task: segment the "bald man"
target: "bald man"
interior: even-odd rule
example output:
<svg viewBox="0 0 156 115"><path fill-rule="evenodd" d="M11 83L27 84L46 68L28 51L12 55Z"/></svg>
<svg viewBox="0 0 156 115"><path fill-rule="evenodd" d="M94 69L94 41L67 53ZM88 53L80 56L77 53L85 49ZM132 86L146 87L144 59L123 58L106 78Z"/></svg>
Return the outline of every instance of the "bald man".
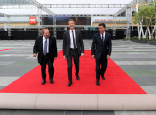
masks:
<svg viewBox="0 0 156 115"><path fill-rule="evenodd" d="M42 29L42 36L37 37L33 48L33 57L36 57L38 52L38 62L41 66L42 80L41 84L44 85L46 82L46 64L48 64L49 76L50 83L52 84L54 83L53 79L54 73L54 69L53 65L54 59L57 59L57 48L56 41L55 37L50 36L50 33L48 29L47 28L43 28L45 29Z"/></svg>

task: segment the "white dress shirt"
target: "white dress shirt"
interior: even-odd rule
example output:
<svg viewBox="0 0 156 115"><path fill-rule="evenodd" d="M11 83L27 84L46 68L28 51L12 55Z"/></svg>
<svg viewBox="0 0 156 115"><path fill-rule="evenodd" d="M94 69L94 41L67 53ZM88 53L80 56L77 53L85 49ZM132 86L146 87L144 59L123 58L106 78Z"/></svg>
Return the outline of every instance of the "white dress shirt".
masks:
<svg viewBox="0 0 156 115"><path fill-rule="evenodd" d="M73 38L72 30L69 30L70 40L70 48L74 49L74 45ZM77 48L76 42L76 38L75 29L73 30L74 36L74 37L76 48Z"/></svg>
<svg viewBox="0 0 156 115"><path fill-rule="evenodd" d="M103 34L103 38L105 41L105 31ZM102 34L100 32L101 39L102 41ZM104 42L104 41L103 40L103 42Z"/></svg>
<svg viewBox="0 0 156 115"><path fill-rule="evenodd" d="M47 38L47 53L49 53L49 38ZM46 39L43 35L43 50L44 52L44 47Z"/></svg>

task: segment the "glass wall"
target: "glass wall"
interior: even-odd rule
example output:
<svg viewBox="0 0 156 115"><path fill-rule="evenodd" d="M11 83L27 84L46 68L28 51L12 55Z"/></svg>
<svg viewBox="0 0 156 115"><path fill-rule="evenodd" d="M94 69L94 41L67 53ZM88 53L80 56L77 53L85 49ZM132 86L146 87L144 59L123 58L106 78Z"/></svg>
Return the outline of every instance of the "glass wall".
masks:
<svg viewBox="0 0 156 115"><path fill-rule="evenodd" d="M0 0L0 5L18 5L21 4L19 5L29 4L26 0Z"/></svg>
<svg viewBox="0 0 156 115"><path fill-rule="evenodd" d="M124 11L124 12L118 15L118 17L126 17L126 11Z"/></svg>

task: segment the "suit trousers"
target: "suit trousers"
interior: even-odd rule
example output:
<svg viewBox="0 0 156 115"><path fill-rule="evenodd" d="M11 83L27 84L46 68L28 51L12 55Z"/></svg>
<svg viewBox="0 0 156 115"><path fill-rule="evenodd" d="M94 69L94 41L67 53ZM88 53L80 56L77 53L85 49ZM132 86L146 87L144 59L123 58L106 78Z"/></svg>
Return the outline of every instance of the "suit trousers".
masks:
<svg viewBox="0 0 156 115"><path fill-rule="evenodd" d="M68 74L68 78L69 82L72 82L72 57L74 60L74 62L76 70L76 76L78 76L79 70L79 56L77 50L70 49L69 54L67 57L67 61L68 69L67 67Z"/></svg>
<svg viewBox="0 0 156 115"><path fill-rule="evenodd" d="M103 52L98 60L97 58L96 61L96 80L99 81L100 79L100 75L103 76L106 70L107 66L107 58L103 56ZM101 69L100 67L101 64Z"/></svg>
<svg viewBox="0 0 156 115"><path fill-rule="evenodd" d="M52 62L49 58L49 54L48 54L44 56L43 56L41 64L40 62L41 67L42 79L45 80L46 80L46 64L48 64L48 65L49 79L53 79L54 71L54 67L53 66L54 58Z"/></svg>

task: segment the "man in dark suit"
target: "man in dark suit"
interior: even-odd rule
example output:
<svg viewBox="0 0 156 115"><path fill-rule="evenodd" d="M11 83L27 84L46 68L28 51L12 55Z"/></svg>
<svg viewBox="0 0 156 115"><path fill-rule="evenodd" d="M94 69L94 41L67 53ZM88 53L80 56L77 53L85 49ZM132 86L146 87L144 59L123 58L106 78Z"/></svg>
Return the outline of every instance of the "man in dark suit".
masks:
<svg viewBox="0 0 156 115"><path fill-rule="evenodd" d="M46 82L46 64L48 64L49 76L50 83L52 84L54 83L53 78L54 73L54 69L53 65L54 59L57 59L57 50L56 39L54 37L50 36L49 30L47 28L43 28L45 29L42 29L42 32L43 36L41 36L37 37L33 48L33 57L36 57L38 52L38 62L41 66L42 80L43 80L41 84L44 85Z"/></svg>
<svg viewBox="0 0 156 115"><path fill-rule="evenodd" d="M64 31L63 38L63 57L66 61L67 60L68 69L67 67L68 73L68 77L69 81L68 86L71 86L72 82L72 58L74 58L74 62L76 69L76 79L78 80L80 79L78 73L79 75L79 56L84 56L84 46L81 34L80 32L74 29L75 25L75 24L74 20L70 19L68 22L70 30L69 30L65 32Z"/></svg>
<svg viewBox="0 0 156 115"><path fill-rule="evenodd" d="M107 66L107 61L110 57L112 48L111 37L111 35L109 33L105 32L106 28L105 24L104 23L100 23L102 24L99 24L99 32L96 34L94 36L91 48L91 58L94 59L95 57L96 61L96 81L97 79L96 85L98 85L99 87L100 83L99 84L100 74L102 78L104 81L105 79L104 74L106 70ZM101 69L100 67L101 64Z"/></svg>

